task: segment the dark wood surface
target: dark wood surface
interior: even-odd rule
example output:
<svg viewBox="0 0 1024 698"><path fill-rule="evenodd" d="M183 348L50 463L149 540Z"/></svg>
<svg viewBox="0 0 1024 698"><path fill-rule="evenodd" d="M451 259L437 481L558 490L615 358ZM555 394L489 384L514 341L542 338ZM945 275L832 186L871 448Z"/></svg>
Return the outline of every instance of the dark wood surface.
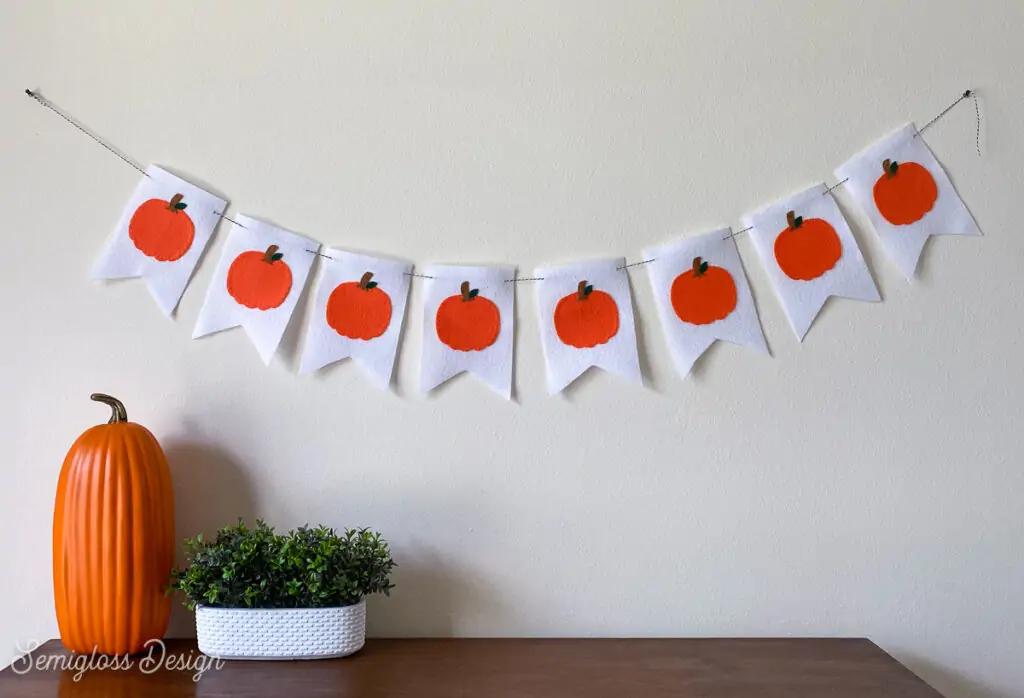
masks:
<svg viewBox="0 0 1024 698"><path fill-rule="evenodd" d="M370 640L360 652L345 659L285 662L225 661L220 668L211 665L196 683L193 679L195 663L209 661L197 652L194 640L168 640L160 669L153 670L162 654L156 650L149 665L142 654L128 670L87 669L79 675L74 665L58 669L57 662L87 661L88 656L68 654L57 641L48 642L33 653L35 663L50 661L50 668L25 670L24 659L0 673L0 695L4 698L143 698L147 696L170 698L235 696L257 698L393 698L669 698L942 698L938 693L870 641L863 639L421 639L413 640ZM190 668L168 668L168 661L190 664Z"/></svg>

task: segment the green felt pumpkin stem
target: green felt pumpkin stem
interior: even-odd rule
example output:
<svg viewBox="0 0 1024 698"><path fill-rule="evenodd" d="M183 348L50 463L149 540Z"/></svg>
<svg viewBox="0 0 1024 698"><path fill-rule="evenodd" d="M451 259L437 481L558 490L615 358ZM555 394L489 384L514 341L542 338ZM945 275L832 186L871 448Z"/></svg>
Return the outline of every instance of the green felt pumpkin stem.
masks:
<svg viewBox="0 0 1024 698"><path fill-rule="evenodd" d="M270 245L267 249L263 257L262 261L271 264L276 260L274 258L279 248L277 245Z"/></svg>
<svg viewBox="0 0 1024 698"><path fill-rule="evenodd" d="M369 283L373 276L373 272L367 271L362 276L359 283L359 288L363 290L368 290L367 284Z"/></svg>
<svg viewBox="0 0 1024 698"><path fill-rule="evenodd" d="M180 210L179 205L183 198L182 194L178 193L171 198L168 203L167 209L176 212Z"/></svg>
<svg viewBox="0 0 1024 698"><path fill-rule="evenodd" d="M103 403L112 408L112 414L107 424L127 422L128 420L125 407L121 401L109 395L98 393L94 393L89 396L91 400Z"/></svg>

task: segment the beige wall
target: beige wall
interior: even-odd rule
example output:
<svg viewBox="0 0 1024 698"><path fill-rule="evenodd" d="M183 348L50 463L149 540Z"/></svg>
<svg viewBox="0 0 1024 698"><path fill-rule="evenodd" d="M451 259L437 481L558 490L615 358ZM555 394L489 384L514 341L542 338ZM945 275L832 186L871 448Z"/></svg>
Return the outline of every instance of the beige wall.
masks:
<svg viewBox="0 0 1024 698"><path fill-rule="evenodd" d="M0 6L0 239L5 307L0 435L6 457L0 500L0 663L10 660L18 642L54 636L49 532L56 475L68 445L106 412L86 399L94 389L115 393L160 438L173 463L181 536L260 514L283 528L307 522L378 527L391 540L400 564L395 597L372 604L371 630L378 635L861 635L870 637L955 697L1024 696L1021 421L1024 233L1012 209L1021 199L1024 4L1017 1L713 2L416 2L4 2ZM394 395L375 391L355 366L343 363L310 378L296 376L299 321L288 332L281 357L267 370L240 330L193 342L189 337L223 240L216 240L172 322L160 315L141 282L90 283L87 273L138 175L22 94L35 87L139 160L169 165L227 194L233 206L330 243L436 261L516 262L524 273L540 264L619 253L637 260L642 246L738 222L743 213L829 176L832 166L909 119L928 120L968 85L984 95L986 157L974 154L974 109L962 105L927 135L987 236L932 241L916 284L905 283L855 216L884 304L831 301L802 345L796 343L747 239L740 243L774 357L718 345L685 382L674 374L642 269L632 273L648 387L641 389L607 375L588 375L564 397L546 397L533 288L519 289L515 404L465 376L426 399L415 392L422 323L415 286Z"/></svg>

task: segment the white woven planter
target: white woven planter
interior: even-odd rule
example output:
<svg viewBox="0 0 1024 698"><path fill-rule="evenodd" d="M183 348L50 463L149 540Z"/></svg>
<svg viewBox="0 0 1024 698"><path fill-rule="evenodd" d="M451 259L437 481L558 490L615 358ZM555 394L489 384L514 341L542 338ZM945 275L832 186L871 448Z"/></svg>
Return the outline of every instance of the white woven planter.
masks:
<svg viewBox="0 0 1024 698"><path fill-rule="evenodd" d="M205 655L226 659L281 660L332 658L349 655L363 647L365 640L365 602L361 600L357 604L344 607L305 609L243 609L196 606L196 619L198 647Z"/></svg>

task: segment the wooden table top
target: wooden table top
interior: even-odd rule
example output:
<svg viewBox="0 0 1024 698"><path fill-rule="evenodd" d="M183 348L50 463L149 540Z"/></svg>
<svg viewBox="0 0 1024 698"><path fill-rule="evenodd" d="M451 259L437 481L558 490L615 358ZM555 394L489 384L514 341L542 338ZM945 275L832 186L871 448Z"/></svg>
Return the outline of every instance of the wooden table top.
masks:
<svg viewBox="0 0 1024 698"><path fill-rule="evenodd" d="M165 650L132 658L132 667L113 670L87 666L88 655L71 655L55 640L32 652L32 669L23 658L0 673L0 696L7 698L61 698L231 696L281 698L329 697L350 698L583 698L942 698L940 694L867 639L412 639L408 640L370 640L359 653L344 659L284 662L223 661L219 668L197 651L194 640L167 640ZM192 681L197 669L205 668L197 681Z"/></svg>

